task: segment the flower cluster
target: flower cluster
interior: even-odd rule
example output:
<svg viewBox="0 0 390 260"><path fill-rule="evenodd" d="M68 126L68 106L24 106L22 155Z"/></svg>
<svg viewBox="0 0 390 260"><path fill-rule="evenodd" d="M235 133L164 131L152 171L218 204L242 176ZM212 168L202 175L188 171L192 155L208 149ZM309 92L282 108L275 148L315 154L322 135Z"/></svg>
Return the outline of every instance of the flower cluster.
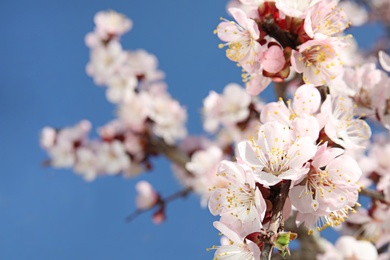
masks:
<svg viewBox="0 0 390 260"><path fill-rule="evenodd" d="M172 162L172 171L185 189L165 198L145 180L137 183L137 213L156 208L153 219L156 224L165 220L165 209L168 202L193 192L201 197L201 204L208 207L211 213L221 218L213 224L224 236L221 240L221 246L213 246L215 259L266 259L275 246L283 257L290 253L288 244L298 235L284 230L284 220L292 217L295 223L312 234L329 227L337 227L344 234L334 246L322 240L318 241L324 252L317 255L318 259L367 259L386 258L384 247L390 244L390 162L390 140L384 137L375 137L370 145L371 131L367 119L379 121L385 128L390 129L390 56L384 51L379 51L378 57L363 57L352 37L341 34L349 25L361 25L368 20L367 10L353 2L332 0L233 0L228 9L235 21L223 19L215 31L226 50L226 56L241 67L246 89L235 83L228 84L220 94L212 90L204 100L202 111L204 130L212 136L188 136L184 125L187 117L184 108L168 94L163 72L159 71L156 57L143 50L126 51L121 48L120 37L132 28L132 23L128 18L113 11L99 12L95 17L96 29L85 37L91 58L86 69L96 84L107 87L107 99L117 105L117 118L100 128L98 141L87 139L92 124L85 120L74 126L58 129L47 127L42 130L41 145L49 153L51 166L71 168L87 180L92 180L101 175L118 175L133 176L152 168L151 156L163 155ZM273 81L284 88L279 100L265 104L255 96ZM372 188L371 201L366 209L359 207L359 193L368 194L363 186ZM353 15L350 23L345 12Z"/></svg>
<svg viewBox="0 0 390 260"><path fill-rule="evenodd" d="M247 89L251 94L256 95L262 91L271 81L282 81L293 73L302 73L304 82L308 84L321 85L328 84L342 72L343 62L338 54L347 46L347 37L340 34L350 25L347 16L338 5L338 1L334 0L318 1L311 0L303 1L294 0L256 1L241 0L240 8L230 8L229 11L235 21L223 20L218 26L215 32L224 43L220 47L227 46L226 54L229 59L238 63L244 69L243 78L247 85Z"/></svg>
<svg viewBox="0 0 390 260"><path fill-rule="evenodd" d="M296 222L305 224L306 228L320 230L329 226L337 226L346 220L350 211L355 212L354 208L358 203L358 192L361 187L358 183L362 172L356 160L346 153L354 153L364 147L371 134L370 128L365 121L355 118L349 97L328 95L322 103L320 92L312 85L303 85L298 88L293 99L285 104L282 100L264 105L260 114L261 123L256 136L238 143L236 151L236 162L222 161L216 174L227 181L227 187L215 187L211 189L209 208L212 214L221 216L220 222L242 238L241 243L250 240L258 245L260 251L264 246L258 235L264 233L264 226L270 223L272 215L272 206L275 202L275 194L279 193L281 185L288 185L288 198L283 208L287 219L292 206L297 213ZM230 249L234 252L234 246Z"/></svg>
<svg viewBox="0 0 390 260"><path fill-rule="evenodd" d="M73 127L58 129L47 127L42 131L42 147L47 150L51 158L50 165L57 167L73 167L76 173L80 174L87 180L92 180L101 175L112 175L123 174L127 176L133 176L152 167L148 158L158 152L151 148L151 139L158 138L169 144L173 144L187 135L185 124L187 116L184 108L168 94L166 84L162 81L165 75L157 68L158 64L156 57L143 50L129 51L123 50L120 41L120 37L132 28L132 22L123 15L113 11L103 11L96 14L95 19L95 30L86 36L86 43L90 50L90 60L86 68L88 74L93 77L95 84L107 87L106 95L108 100L117 105L117 118L99 129L100 140L90 140L86 137L91 128L91 124L85 120Z"/></svg>

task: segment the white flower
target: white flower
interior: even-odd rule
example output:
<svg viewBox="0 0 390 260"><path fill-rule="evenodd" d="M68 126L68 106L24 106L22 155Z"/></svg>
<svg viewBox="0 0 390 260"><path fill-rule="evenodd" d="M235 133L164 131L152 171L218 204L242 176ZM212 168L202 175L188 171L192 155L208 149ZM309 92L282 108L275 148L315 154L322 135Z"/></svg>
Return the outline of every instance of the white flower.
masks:
<svg viewBox="0 0 390 260"><path fill-rule="evenodd" d="M213 223L215 228L219 230L223 234L231 241L228 245L217 246L219 247L213 246L216 251L214 255L214 259L242 260L253 260L260 259L260 253L261 253L259 248L256 244L251 241L241 237L233 230L224 224L217 221Z"/></svg>
<svg viewBox="0 0 390 260"><path fill-rule="evenodd" d="M347 149L364 148L366 145L371 135L371 130L368 124L363 120L354 118L354 111L353 113L354 106L352 101L350 98L339 96L333 97L328 95L321 108L321 113L325 118L325 133L332 141Z"/></svg>
<svg viewBox="0 0 390 260"><path fill-rule="evenodd" d="M97 153L97 158L101 171L106 173L110 175L115 175L120 173L128 169L131 165L130 159L125 150L125 148L122 142L115 140L109 143L105 142L101 144L98 148Z"/></svg>
<svg viewBox="0 0 390 260"><path fill-rule="evenodd" d="M226 127L234 127L238 123L246 119L249 115L249 106L251 102L251 96L239 85L234 83L230 83L224 88L223 92L224 93L220 95L213 91L211 91L208 97L204 101L204 106L203 110L204 118L204 128L209 132L215 132L220 124L224 125Z"/></svg>
<svg viewBox="0 0 390 260"><path fill-rule="evenodd" d="M292 67L299 73L303 73L303 79L306 84L312 84L316 86L323 85L335 79L338 75L342 73L343 69L342 63L339 58L338 54L341 42L339 40L328 37L325 38L310 40L298 46L298 51L293 50L291 60Z"/></svg>
<svg viewBox="0 0 390 260"><path fill-rule="evenodd" d="M245 141L238 143L238 157L254 169L254 176L257 181L267 186L276 184L284 179L297 180L303 175L307 173L309 169L305 165L315 154L317 149L314 144L314 140L308 136L300 138L293 139L289 127L278 122L268 122L261 126L259 130L257 140L253 139L249 142Z"/></svg>
<svg viewBox="0 0 390 260"><path fill-rule="evenodd" d="M228 161L221 161L218 171L218 175L225 179L228 184L226 188L215 188L211 189L212 194L211 194L209 202L209 209L212 214L221 216L221 222L228 223L235 226L237 230L240 230L240 234L244 237L252 233L259 231L262 226L261 222L264 216L266 208L266 204L256 184L251 171L248 166Z"/></svg>
<svg viewBox="0 0 390 260"><path fill-rule="evenodd" d="M76 150L76 156L77 160L74 167L74 171L79 174L83 176L86 181L92 181L97 177L98 173L98 164L95 152L91 149L87 147L80 147L80 148Z"/></svg>
<svg viewBox="0 0 390 260"><path fill-rule="evenodd" d="M237 8L230 8L229 11L237 22L237 23L228 21L226 20L220 23L215 31L218 35L218 37L223 41L228 43L224 44L220 44L220 47L227 46L226 54L229 59L233 61L239 62L242 64L253 64L261 50L261 45L256 41L259 39L260 35L259 29L255 21L247 17L245 13L241 10Z"/></svg>
<svg viewBox="0 0 390 260"><path fill-rule="evenodd" d="M145 181L139 181L136 185L136 189L138 193L136 199L137 208L140 209L145 210L150 208L154 206L157 202L159 198L158 194L157 193L149 182Z"/></svg>
<svg viewBox="0 0 390 260"><path fill-rule="evenodd" d="M93 77L95 84L100 85L106 85L111 79L126 60L126 53L122 49L121 44L117 41L110 41L106 46L102 46L92 49L90 56L90 60L86 67L87 74Z"/></svg>
<svg viewBox="0 0 390 260"><path fill-rule="evenodd" d="M94 20L96 27L96 31L103 40L107 40L111 37L119 36L129 31L132 27L132 21L128 18L123 15L112 10L107 11L103 11L99 12L95 15Z"/></svg>
<svg viewBox="0 0 390 260"><path fill-rule="evenodd" d="M378 253L374 245L367 241L359 240L351 236L341 236L336 242L334 246L324 239L320 239L321 244L324 248L324 254L319 255L317 259L320 260L341 260L345 259L364 260L374 260L378 259Z"/></svg>
<svg viewBox="0 0 390 260"><path fill-rule="evenodd" d="M292 17L301 18L301 19L305 18L305 17L307 13L314 4L320 1L321 0L275 0L276 7L286 15Z"/></svg>

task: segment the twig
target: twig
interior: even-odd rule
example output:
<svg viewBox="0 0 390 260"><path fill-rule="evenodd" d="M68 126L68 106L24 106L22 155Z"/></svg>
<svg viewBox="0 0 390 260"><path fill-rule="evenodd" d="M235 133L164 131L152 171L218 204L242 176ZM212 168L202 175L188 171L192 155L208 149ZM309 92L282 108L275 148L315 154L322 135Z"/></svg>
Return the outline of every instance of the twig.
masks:
<svg viewBox="0 0 390 260"><path fill-rule="evenodd" d="M282 181L280 185L280 191L277 196L273 202L272 216L270 222L269 227L266 231L270 234L277 234L280 230L283 225L283 209L286 199L288 195L289 189L291 183L290 179L286 181ZM263 249L261 255L261 260L270 260L272 255L274 245L271 241L271 235L264 243Z"/></svg>
<svg viewBox="0 0 390 260"><path fill-rule="evenodd" d="M160 153L179 166L180 166L184 169L185 169L185 165L190 161L190 159L186 153L181 150L176 146L170 145L166 143L163 139L159 138L155 137L157 138L152 138L150 139L149 148L153 151ZM188 172L188 174L192 175L192 173Z"/></svg>
<svg viewBox="0 0 390 260"><path fill-rule="evenodd" d="M376 191L368 189L363 188L362 190L361 188L360 194L371 198L374 199L378 200L386 204L390 205L390 202L386 200L383 194L383 193Z"/></svg>
<svg viewBox="0 0 390 260"><path fill-rule="evenodd" d="M132 221L134 219L143 213L151 210L157 207L165 207L166 204L175 200L179 198L184 198L193 190L189 187L186 188L173 194L163 199L160 199L153 207L145 209L138 209L136 210L131 214L125 218L125 221L128 222Z"/></svg>
<svg viewBox="0 0 390 260"><path fill-rule="evenodd" d="M274 86L275 94L277 98L282 98L284 101L286 98L286 92L287 86L286 82L274 82Z"/></svg>

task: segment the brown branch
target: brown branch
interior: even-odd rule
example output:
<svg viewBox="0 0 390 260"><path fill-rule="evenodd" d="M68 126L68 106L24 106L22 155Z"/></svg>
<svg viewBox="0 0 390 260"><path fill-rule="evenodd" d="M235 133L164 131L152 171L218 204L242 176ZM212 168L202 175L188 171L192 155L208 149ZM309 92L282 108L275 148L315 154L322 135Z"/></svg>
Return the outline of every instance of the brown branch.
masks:
<svg viewBox="0 0 390 260"><path fill-rule="evenodd" d="M190 160L189 156L184 152L181 150L176 146L170 145L166 143L163 139L157 137L155 138L150 138L149 149L163 155L170 160L179 166L181 166L185 170L185 166ZM191 176L193 174L189 172L188 172Z"/></svg>
<svg viewBox="0 0 390 260"><path fill-rule="evenodd" d="M363 188L362 190L361 188L360 194L371 198L374 199L381 201L383 203L390 205L390 201L387 201L384 196L381 192L368 189Z"/></svg>
<svg viewBox="0 0 390 260"><path fill-rule="evenodd" d="M277 233L283 230L284 223L283 222L283 209L289 190L291 182L290 180L280 182L279 190L278 194L273 202L272 216L267 231L270 235L268 239L264 241L264 244L261 255L261 260L270 260L271 258L274 246L271 240L272 235Z"/></svg>
<svg viewBox="0 0 390 260"><path fill-rule="evenodd" d="M138 209L125 218L125 222L130 222L140 215L157 207L165 207L166 204L171 202L179 198L185 198L192 190L192 188L188 187L180 191L174 193L167 197L163 199L159 199L159 201L152 207L145 209Z"/></svg>
<svg viewBox="0 0 390 260"><path fill-rule="evenodd" d="M284 100L286 100L286 92L287 86L286 82L274 82L274 86L275 94L277 98L277 99L282 98Z"/></svg>

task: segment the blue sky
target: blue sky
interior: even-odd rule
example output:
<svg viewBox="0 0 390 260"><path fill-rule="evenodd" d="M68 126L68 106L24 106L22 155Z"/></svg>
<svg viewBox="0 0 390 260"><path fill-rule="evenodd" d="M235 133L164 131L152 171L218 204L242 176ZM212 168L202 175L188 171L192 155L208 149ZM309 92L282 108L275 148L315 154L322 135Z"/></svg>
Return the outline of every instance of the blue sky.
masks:
<svg viewBox="0 0 390 260"><path fill-rule="evenodd" d="M210 90L221 91L228 82L240 82L240 70L226 58L223 50L218 49L219 41L213 32L221 16L227 17L224 0L174 1L118 1L86 0L82 1L16 0L1 0L0 5L2 12L0 19L0 190L0 259L212 259L212 253L206 252L206 248L219 242L218 232L211 225L215 219L207 210L201 208L197 197L193 195L170 204L167 211L168 219L164 224L157 226L152 223L148 212L129 224L124 221L125 217L134 210L134 185L138 179L147 179L163 194L167 195L181 188L172 176L168 163L162 159L155 160L155 170L136 179L124 179L120 177L107 177L88 183L68 170L60 170L43 167L41 163L48 157L39 146L39 130L46 125L61 127L74 124L83 119L89 119L95 127L101 126L114 118L115 107L107 102L103 88L96 87L84 71L90 54L84 43L84 35L93 29L93 16L97 11L111 9L125 14L134 21L133 31L123 37L123 46L127 49L144 48L158 57L161 70L165 71L170 93L186 107L189 115L188 129L191 134L202 134L200 111L202 101ZM379 32L374 26L360 35L361 39L371 38ZM272 89L268 89L262 98L272 100Z"/></svg>

